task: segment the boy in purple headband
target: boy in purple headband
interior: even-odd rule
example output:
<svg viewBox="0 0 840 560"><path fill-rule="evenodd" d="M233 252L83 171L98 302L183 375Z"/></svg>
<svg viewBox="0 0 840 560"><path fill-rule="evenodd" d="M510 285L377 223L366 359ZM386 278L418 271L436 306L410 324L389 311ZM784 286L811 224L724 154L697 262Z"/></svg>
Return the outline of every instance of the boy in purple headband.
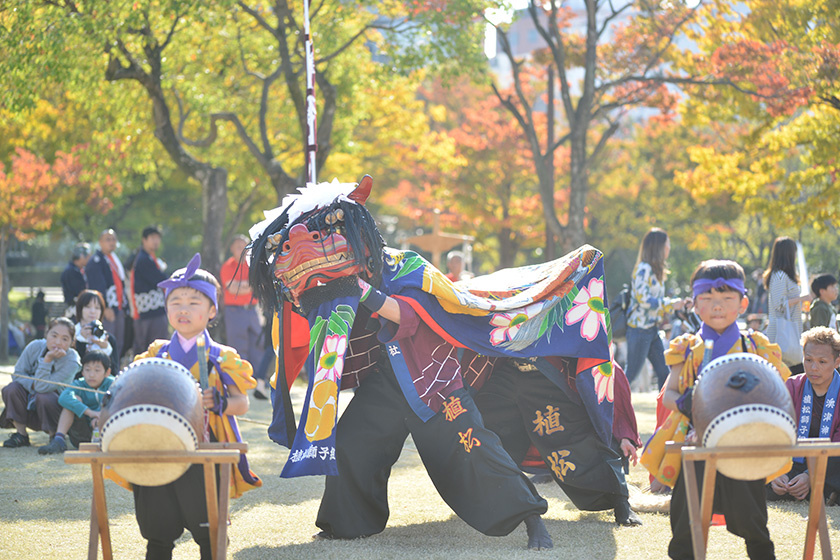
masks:
<svg viewBox="0 0 840 560"><path fill-rule="evenodd" d="M196 254L186 268L176 271L171 278L159 283L165 294L167 317L175 332L171 340L157 340L150 345L147 351L134 359L160 357L176 361L190 370L199 382L204 378L207 386L203 388L203 404L206 411L206 430L211 442L242 442L235 416L246 413L249 407L247 391L256 385L251 364L240 358L235 349L218 344L210 338L206 327L217 315L217 297L220 287L217 280L207 271L200 269L200 255ZM211 558L210 536L208 527L202 465L194 465L181 477L168 485L153 487L134 486L135 510L141 533L147 540L147 559L171 559L174 542L187 528L199 545L202 560ZM244 491L261 486L263 482L250 471L247 461L243 455L230 481L219 481L230 485L231 497L239 497Z"/></svg>
<svg viewBox="0 0 840 560"><path fill-rule="evenodd" d="M666 355L666 362L672 369L666 385L663 402L673 415L663 426L675 421L683 422L685 432L690 429L693 386L702 369L707 341L712 341L710 360L737 351L757 354L771 362L785 380L789 375L789 369L781 362L781 350L761 333L751 331L741 332L736 323L739 316L747 310L748 301L744 286L745 275L741 266L729 260L708 260L699 264L692 277L695 311L703 322L698 334L686 334L672 341ZM753 559L774 559L774 547L767 528L766 498L763 480L749 481L735 480L718 473L715 484L714 511L725 515L728 530L745 539L748 556ZM676 477L670 505L672 536L668 551L670 557L679 560L693 558L693 553L685 486L681 471ZM698 478L702 482L704 462L697 462Z"/></svg>

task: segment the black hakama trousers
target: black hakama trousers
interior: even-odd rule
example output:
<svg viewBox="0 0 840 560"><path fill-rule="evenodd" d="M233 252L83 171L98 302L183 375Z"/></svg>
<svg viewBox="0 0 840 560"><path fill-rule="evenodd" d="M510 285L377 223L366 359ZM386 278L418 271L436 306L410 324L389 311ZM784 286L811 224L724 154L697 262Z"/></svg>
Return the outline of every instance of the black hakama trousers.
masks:
<svg viewBox="0 0 840 560"><path fill-rule="evenodd" d="M516 463L521 464L532 442L548 467L554 479L578 509L589 511L612 509L627 498L628 491L619 454L599 438L581 401L567 394L533 366L528 371L520 371L512 360L502 359L497 362L491 375L476 395L475 400L487 427L498 434L504 447Z"/></svg>
<svg viewBox="0 0 840 560"><path fill-rule="evenodd" d="M201 560L211 560L211 542L206 500L203 465L193 464L182 476L170 483L160 486L145 486L133 485L136 518L141 534L147 541L146 560L167 560L171 559L175 541L180 537L185 529L189 530L195 542L199 545ZM218 469L216 469L217 487L219 482Z"/></svg>
<svg viewBox="0 0 840 560"><path fill-rule="evenodd" d="M715 484L713 511L725 515L727 530L745 540L748 557L753 560L771 560L775 558L774 549L767 526L768 515L766 506L765 485L764 479L749 481L738 480L727 477L717 472ZM670 517L672 536L668 550L669 557L676 560L688 560L694 558L684 475L681 469L672 492L670 507ZM705 461L696 461L698 495L702 495L702 484Z"/></svg>
<svg viewBox="0 0 840 560"><path fill-rule="evenodd" d="M328 476L316 524L328 536L347 539L377 534L385 528L389 515L387 484L391 469L400 456L406 438L411 435L429 476L443 499L461 519L482 533L492 536L508 535L529 515L546 513L547 504L505 451L496 435L485 427L475 404L466 389L456 390L437 414L425 423L416 416L403 396L390 364L382 359L378 371L367 376L340 419L336 436L336 455L339 476Z"/></svg>

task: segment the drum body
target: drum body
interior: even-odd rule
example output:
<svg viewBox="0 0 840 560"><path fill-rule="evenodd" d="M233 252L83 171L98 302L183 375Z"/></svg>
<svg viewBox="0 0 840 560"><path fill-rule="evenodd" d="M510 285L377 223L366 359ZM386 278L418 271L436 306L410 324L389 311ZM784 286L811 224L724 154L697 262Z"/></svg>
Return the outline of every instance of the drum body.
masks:
<svg viewBox="0 0 840 560"><path fill-rule="evenodd" d="M788 391L777 369L766 360L754 354L739 353L722 356L712 361L703 370L694 390L692 413L695 428L703 447L744 447L782 445L793 445L796 440L795 410ZM734 458L718 460L718 471L731 478L743 480L757 480L771 475L783 468L789 461L789 457L761 457L757 458Z"/></svg>
<svg viewBox="0 0 840 560"><path fill-rule="evenodd" d="M103 402L100 418L103 452L128 451L137 452L184 451L195 451L204 434L204 417L198 385L193 376L185 367L171 360L159 358L147 358L130 364L117 378ZM190 463L119 463L111 466L116 473L131 483L146 486L160 486L176 480L189 468Z"/></svg>

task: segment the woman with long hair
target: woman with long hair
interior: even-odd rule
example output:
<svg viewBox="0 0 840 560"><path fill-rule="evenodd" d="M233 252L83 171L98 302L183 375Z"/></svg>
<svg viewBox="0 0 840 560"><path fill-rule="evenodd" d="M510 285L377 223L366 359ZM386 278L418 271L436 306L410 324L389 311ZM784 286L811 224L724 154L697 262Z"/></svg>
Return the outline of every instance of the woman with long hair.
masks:
<svg viewBox="0 0 840 560"><path fill-rule="evenodd" d="M679 298L666 298L664 283L668 273L666 262L670 252L670 241L666 232L659 228L652 228L647 232L642 241L632 278L631 301L628 314L626 339L627 343L627 363L625 370L628 380L632 383L639 373L646 359L650 361L656 375L659 388L663 386L669 373L669 369L665 362L663 345L659 335L659 322L667 312L684 309L684 302Z"/></svg>
<svg viewBox="0 0 840 560"><path fill-rule="evenodd" d="M768 294L768 326L766 334L771 342L777 342L777 320L786 317L786 306L789 310L790 318L797 327L797 336L802 334L802 302L809 300L809 294L801 295L800 279L796 271L797 253L797 244L791 237L777 237L771 250L770 259L767 269L763 272L763 282ZM797 361L789 359L784 360L794 374L803 372L801 356Z"/></svg>

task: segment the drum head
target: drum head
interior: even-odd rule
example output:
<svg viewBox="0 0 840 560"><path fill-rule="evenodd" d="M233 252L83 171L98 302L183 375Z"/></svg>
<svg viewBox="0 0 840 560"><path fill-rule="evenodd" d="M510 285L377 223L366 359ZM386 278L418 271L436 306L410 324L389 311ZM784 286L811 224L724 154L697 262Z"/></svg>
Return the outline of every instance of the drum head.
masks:
<svg viewBox="0 0 840 560"><path fill-rule="evenodd" d="M704 447L731 447L746 448L757 446L790 445L794 444L796 431L793 419L784 411L778 408L762 404L749 404L730 409L714 418L704 433L702 443ZM729 478L743 480L756 480L765 478L781 470L789 461L788 457L763 456L754 458L738 458L718 459L717 470Z"/></svg>
<svg viewBox="0 0 840 560"><path fill-rule="evenodd" d="M185 417L174 410L157 405L143 404L126 408L117 412L107 420L102 429L102 449L106 452L131 451L195 451L198 443L197 434ZM184 474L189 467L190 463L116 463L111 466L117 474L134 484L145 486L161 486L172 482Z"/></svg>

